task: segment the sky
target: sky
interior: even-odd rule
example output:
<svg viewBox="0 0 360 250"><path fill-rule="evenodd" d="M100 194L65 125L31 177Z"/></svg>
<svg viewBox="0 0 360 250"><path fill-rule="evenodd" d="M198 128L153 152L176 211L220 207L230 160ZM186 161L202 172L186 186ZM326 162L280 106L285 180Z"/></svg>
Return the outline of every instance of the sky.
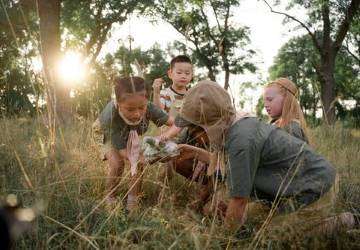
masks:
<svg viewBox="0 0 360 250"><path fill-rule="evenodd" d="M283 24L283 16L277 14L271 13L269 9L262 1L252 0L242 0L240 6L236 10L232 22L250 27L250 36L252 48L257 51L257 55L255 59L256 64L259 70L256 74L246 73L242 75L232 75L230 79L230 93L238 100L243 96L247 96L246 111L254 111L254 106L256 106L257 100L261 94L261 88L254 90L248 90L243 93L239 93L239 83L247 81L257 82L266 80L268 76L268 69L272 64L275 57L280 47L299 32L291 31L291 27ZM114 27L110 38L105 45L100 56L109 53L115 52L117 49L121 40L127 41L129 35L133 38L132 47L140 47L146 50L156 43L160 44L161 47L165 49L168 43L178 40L186 42L181 35L168 24L160 21L154 24L144 17L139 17L132 15L129 20L120 26ZM218 82L223 83L223 77L219 75ZM284 9L280 6L275 9Z"/></svg>

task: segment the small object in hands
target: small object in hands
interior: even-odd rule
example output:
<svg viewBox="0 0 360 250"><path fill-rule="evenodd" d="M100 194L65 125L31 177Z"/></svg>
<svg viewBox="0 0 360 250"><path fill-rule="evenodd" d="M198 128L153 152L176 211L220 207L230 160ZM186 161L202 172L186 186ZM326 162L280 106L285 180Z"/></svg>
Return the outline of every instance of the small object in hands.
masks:
<svg viewBox="0 0 360 250"><path fill-rule="evenodd" d="M151 164L157 161L164 161L168 159L179 155L180 154L176 143L172 141L160 141L158 138L149 136L145 136L143 139L142 145L143 155L145 159L145 161L149 162Z"/></svg>

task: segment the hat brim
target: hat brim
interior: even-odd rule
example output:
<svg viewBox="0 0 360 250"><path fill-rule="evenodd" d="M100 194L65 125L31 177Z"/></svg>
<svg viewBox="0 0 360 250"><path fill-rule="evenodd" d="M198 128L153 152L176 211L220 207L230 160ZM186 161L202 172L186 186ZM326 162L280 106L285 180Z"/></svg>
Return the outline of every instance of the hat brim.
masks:
<svg viewBox="0 0 360 250"><path fill-rule="evenodd" d="M219 150L223 148L224 146L224 137L225 139L224 133L228 126L228 125L224 120L220 120L214 124L210 126L202 126L206 132L207 135L209 139L211 147L214 150Z"/></svg>
<svg viewBox="0 0 360 250"><path fill-rule="evenodd" d="M177 115L175 119L175 124L177 127L182 128L187 127L191 125L195 125L186 119L182 117L184 116L178 115Z"/></svg>

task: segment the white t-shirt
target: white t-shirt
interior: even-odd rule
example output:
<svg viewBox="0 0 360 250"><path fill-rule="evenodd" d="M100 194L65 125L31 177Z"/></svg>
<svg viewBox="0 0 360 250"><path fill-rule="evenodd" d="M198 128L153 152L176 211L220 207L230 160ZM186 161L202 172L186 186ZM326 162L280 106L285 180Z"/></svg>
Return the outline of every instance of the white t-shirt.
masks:
<svg viewBox="0 0 360 250"><path fill-rule="evenodd" d="M175 91L171 86L160 91L160 101L164 106L165 111L170 114L174 116L179 112L183 102L184 94L181 94Z"/></svg>

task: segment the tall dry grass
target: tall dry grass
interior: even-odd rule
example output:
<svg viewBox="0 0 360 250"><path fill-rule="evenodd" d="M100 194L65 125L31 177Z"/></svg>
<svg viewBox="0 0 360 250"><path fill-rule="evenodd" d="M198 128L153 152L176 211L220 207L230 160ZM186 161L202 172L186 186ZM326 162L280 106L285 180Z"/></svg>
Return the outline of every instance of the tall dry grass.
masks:
<svg viewBox="0 0 360 250"><path fill-rule="evenodd" d="M235 233L225 231L220 220L201 216L186 208L197 190L196 184L191 184L178 175L168 183L160 182L161 165L145 167L141 209L137 215L128 216L120 201L119 206L109 209L104 206L106 165L99 157L90 135L91 121L82 120L72 123L57 131L55 156L51 154L48 130L41 122L31 119L1 119L0 124L0 194L3 198L8 193L16 194L25 206L43 203L45 208L35 221L33 231L25 235L16 242L16 249L156 249L220 249L245 248L249 247L259 226L249 220L244 229ZM341 176L336 211L349 211L360 214L360 130L344 129L340 124L332 128L320 127L311 131L318 152L326 156L336 167ZM297 239L283 240L270 239L262 241L258 247L271 249L304 248L336 248L340 249L360 247L360 230L356 229L336 236L325 238L298 237ZM123 199L127 191L127 170L120 185L119 200ZM283 235L290 233L284 229Z"/></svg>

